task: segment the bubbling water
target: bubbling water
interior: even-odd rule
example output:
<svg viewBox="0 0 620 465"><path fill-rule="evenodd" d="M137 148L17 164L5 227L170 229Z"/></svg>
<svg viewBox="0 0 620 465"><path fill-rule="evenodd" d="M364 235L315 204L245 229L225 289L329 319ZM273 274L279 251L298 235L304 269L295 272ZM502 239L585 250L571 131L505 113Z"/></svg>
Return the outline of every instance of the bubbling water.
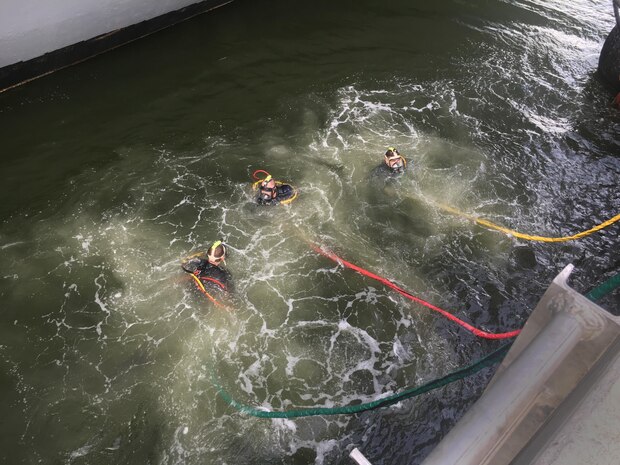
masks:
<svg viewBox="0 0 620 465"><path fill-rule="evenodd" d="M292 69L286 93L274 91L277 110L256 104L266 115L253 121L252 112L193 128L193 138L161 145L130 139L113 144L114 157L104 167L79 171L46 210L18 214L2 225L0 251L5 270L0 290L6 305L0 354L15 387L15 414L6 421L24 425L15 443L26 444L23 461L82 463L340 463L347 450L360 445L387 463L419 463L480 392L488 373L384 409L356 415L262 420L239 415L218 398L212 374L237 401L268 410L340 406L373 400L443 375L491 351L497 343L482 341L378 284L315 253L307 242L322 245L481 328L496 332L519 328L555 273L571 260L589 271L610 268L614 262L614 234L556 247L526 244L445 213L438 204L446 204L529 233L562 234L608 218L619 203L613 125L602 125L598 111L588 108L588 75L593 68L603 26L590 4L538 1L507 5L451 5L463 9L457 16L441 9L418 20L418 11L375 21L418 21L408 40L432 18L443 17L459 41L446 45L437 35L432 54L392 51L390 74L355 71L320 84L308 80L303 87ZM235 280L230 312L210 305L179 266L182 258L205 249L218 238L228 245L227 265ZM259 168L299 189L299 197L291 205L268 208L255 205L251 174ZM197 117L196 94L212 103L210 86L198 89L174 88L173 122L165 118L167 131L184 115ZM388 146L396 146L409 163L403 176L387 179L373 174ZM301 52L298 64L312 77L312 70ZM217 59L221 66L235 67L235 60ZM228 86L242 87L240 72ZM350 48L357 51L356 21ZM223 100L234 108L232 89ZM338 61L338 49L327 60Z"/></svg>

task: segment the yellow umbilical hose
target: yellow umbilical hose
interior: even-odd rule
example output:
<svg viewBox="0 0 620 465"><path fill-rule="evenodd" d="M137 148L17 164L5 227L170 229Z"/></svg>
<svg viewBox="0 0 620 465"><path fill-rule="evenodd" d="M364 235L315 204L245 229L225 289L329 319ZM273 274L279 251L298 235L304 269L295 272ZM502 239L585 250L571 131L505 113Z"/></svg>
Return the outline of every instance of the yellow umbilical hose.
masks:
<svg viewBox="0 0 620 465"><path fill-rule="evenodd" d="M448 212L474 221L479 224L488 228L503 232L514 237L530 241L547 242L564 242L579 239L585 237L605 228L620 220L620 214L588 230L570 236L558 237L548 237L524 234L495 224L489 221L460 211L452 207L446 205L440 204L439 207Z"/></svg>

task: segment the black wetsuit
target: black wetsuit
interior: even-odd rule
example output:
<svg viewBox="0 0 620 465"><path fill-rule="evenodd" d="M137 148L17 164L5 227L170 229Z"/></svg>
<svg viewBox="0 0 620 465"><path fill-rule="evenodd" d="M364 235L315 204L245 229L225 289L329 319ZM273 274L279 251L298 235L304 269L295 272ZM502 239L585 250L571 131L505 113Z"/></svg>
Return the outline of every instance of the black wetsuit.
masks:
<svg viewBox="0 0 620 465"><path fill-rule="evenodd" d="M231 292L232 288L232 281L230 273L226 270L210 263L205 259L195 258L182 265L183 268L186 272L191 273L199 279L206 289L216 289Z"/></svg>
<svg viewBox="0 0 620 465"><path fill-rule="evenodd" d="M396 177L404 173L407 168L405 161L403 160L400 165L393 168L389 167L384 163L377 167L371 172L371 176L386 176Z"/></svg>
<svg viewBox="0 0 620 465"><path fill-rule="evenodd" d="M382 185L389 184L394 182L403 175L403 171L398 171L392 170L383 163L375 167L369 174L369 181L375 183L379 183Z"/></svg>
<svg viewBox="0 0 620 465"><path fill-rule="evenodd" d="M276 197L269 199L264 199L260 191L256 201L260 205L276 205L283 201L288 199L292 197L295 193L294 189L290 185L286 184L276 185Z"/></svg>

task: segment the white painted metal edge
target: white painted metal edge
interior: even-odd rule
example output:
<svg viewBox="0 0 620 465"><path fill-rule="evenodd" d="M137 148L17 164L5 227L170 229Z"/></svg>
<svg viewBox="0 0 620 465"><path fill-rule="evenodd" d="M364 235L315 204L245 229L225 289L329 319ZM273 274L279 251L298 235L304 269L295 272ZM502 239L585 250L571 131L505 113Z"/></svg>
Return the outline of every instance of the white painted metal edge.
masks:
<svg viewBox="0 0 620 465"><path fill-rule="evenodd" d="M358 465L372 465L363 455L357 448L356 448L351 451L350 456L352 459L356 461Z"/></svg>

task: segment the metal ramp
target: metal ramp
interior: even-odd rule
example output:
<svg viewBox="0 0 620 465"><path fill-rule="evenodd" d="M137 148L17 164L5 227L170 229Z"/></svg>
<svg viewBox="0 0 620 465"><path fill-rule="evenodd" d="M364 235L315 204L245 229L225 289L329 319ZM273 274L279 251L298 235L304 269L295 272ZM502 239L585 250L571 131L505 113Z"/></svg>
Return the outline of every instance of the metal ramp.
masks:
<svg viewBox="0 0 620 465"><path fill-rule="evenodd" d="M568 265L554 280L537 306L482 396L424 461L424 465L617 465L620 455L620 338L620 320L568 286L567 281L574 266Z"/></svg>

